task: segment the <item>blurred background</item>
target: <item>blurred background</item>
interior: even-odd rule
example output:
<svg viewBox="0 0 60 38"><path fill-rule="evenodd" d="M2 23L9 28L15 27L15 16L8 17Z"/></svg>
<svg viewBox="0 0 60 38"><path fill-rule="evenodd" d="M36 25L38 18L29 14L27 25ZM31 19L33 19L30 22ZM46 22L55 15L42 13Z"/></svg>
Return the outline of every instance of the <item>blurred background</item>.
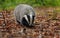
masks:
<svg viewBox="0 0 60 38"><path fill-rule="evenodd" d="M0 38L60 38L60 0L0 0ZM28 28L24 26L22 26L16 22L15 17L14 19L13 11L16 6L20 4L27 4L33 7L35 11L36 15L35 22L35 27L33 28Z"/></svg>
<svg viewBox="0 0 60 38"><path fill-rule="evenodd" d="M28 4L34 7L40 7L44 6L48 7L53 6L51 7L60 6L60 0L0 0L0 9L13 9L16 5L21 4Z"/></svg>

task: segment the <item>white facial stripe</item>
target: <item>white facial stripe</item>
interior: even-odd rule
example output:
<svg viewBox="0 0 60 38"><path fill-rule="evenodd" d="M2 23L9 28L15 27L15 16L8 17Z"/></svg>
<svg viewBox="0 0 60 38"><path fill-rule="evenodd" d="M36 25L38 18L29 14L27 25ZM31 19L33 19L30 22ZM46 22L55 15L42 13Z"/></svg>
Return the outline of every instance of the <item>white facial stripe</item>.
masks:
<svg viewBox="0 0 60 38"><path fill-rule="evenodd" d="M30 15L30 26L32 23L32 15Z"/></svg>
<svg viewBox="0 0 60 38"><path fill-rule="evenodd" d="M29 23L28 19L26 15L24 15L24 16L28 23Z"/></svg>

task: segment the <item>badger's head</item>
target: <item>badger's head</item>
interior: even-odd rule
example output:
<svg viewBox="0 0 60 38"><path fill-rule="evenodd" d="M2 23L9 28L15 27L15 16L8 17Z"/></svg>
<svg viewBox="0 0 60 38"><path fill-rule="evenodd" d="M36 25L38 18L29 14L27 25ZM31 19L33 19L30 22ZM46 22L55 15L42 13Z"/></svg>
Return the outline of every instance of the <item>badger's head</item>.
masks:
<svg viewBox="0 0 60 38"><path fill-rule="evenodd" d="M22 18L22 24L28 26L35 26L33 25L34 21L34 18L35 16L31 14L27 15L23 15L25 16Z"/></svg>

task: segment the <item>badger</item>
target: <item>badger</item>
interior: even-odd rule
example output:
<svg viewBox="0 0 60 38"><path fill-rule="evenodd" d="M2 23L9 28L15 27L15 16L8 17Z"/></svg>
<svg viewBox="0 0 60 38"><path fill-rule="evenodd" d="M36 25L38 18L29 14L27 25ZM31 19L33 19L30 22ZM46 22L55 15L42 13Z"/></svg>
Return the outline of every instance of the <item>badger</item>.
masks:
<svg viewBox="0 0 60 38"><path fill-rule="evenodd" d="M17 6L14 10L14 14L16 18L16 20L19 24L30 27L33 26L35 25L33 25L34 23L35 17L35 13L33 8L29 5L23 4L21 4Z"/></svg>

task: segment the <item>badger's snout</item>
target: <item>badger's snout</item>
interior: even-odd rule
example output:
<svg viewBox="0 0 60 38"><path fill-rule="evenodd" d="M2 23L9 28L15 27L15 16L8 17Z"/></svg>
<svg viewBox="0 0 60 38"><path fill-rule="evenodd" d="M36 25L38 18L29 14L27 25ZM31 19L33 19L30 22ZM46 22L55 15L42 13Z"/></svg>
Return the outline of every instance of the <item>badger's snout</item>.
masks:
<svg viewBox="0 0 60 38"><path fill-rule="evenodd" d="M34 23L34 19L35 13L32 7L28 5L22 4L19 5L15 8L14 13L16 18L16 22L17 20L19 24L20 23L25 26L34 26L33 23Z"/></svg>

